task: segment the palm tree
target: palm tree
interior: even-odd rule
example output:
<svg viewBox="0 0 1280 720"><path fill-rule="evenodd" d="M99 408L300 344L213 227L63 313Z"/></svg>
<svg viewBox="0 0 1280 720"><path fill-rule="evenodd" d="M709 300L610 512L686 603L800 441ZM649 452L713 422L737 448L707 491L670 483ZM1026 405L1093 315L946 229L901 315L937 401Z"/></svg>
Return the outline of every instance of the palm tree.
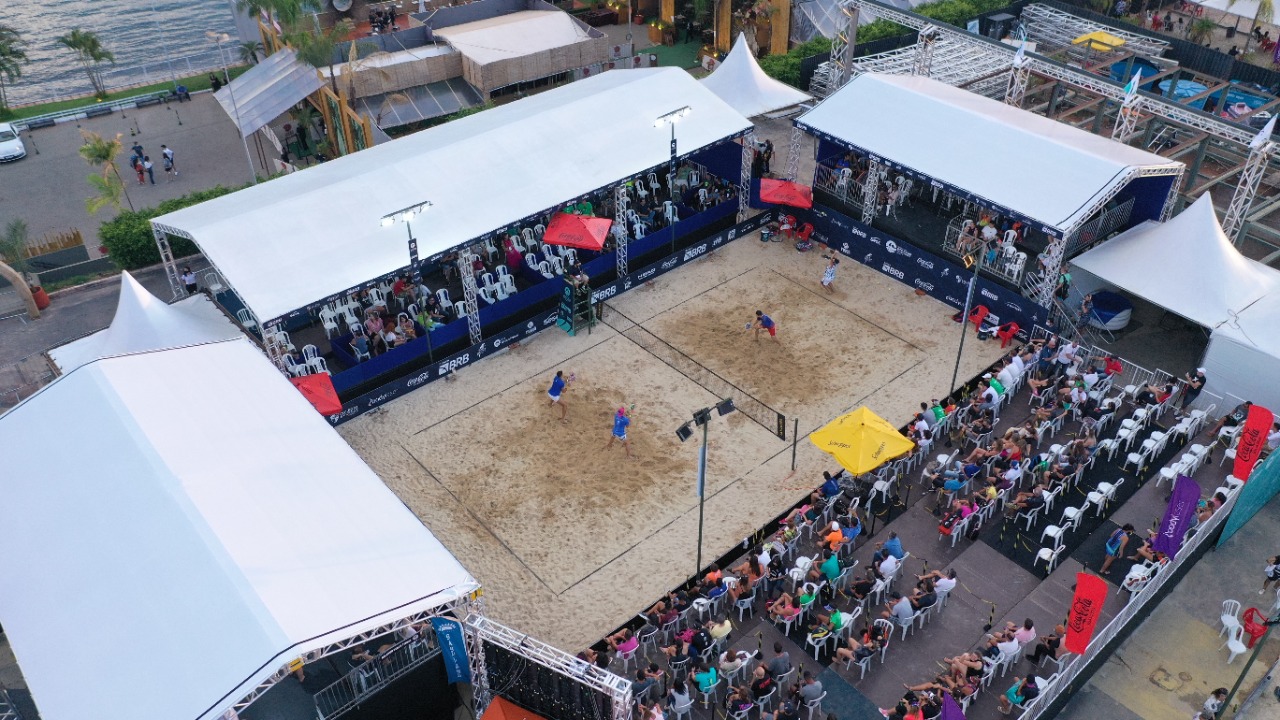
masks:
<svg viewBox="0 0 1280 720"><path fill-rule="evenodd" d="M252 65L256 65L258 61L258 54L263 52L263 47L261 42L255 41L242 42L237 46L239 57L243 64Z"/></svg>
<svg viewBox="0 0 1280 720"><path fill-rule="evenodd" d="M301 19L303 11L310 5L302 0L237 0L236 5L237 9L255 19L264 14L277 20L283 27L288 28L295 26Z"/></svg>
<svg viewBox="0 0 1280 720"><path fill-rule="evenodd" d="M26 255L27 239L27 224L22 219L13 219L6 225L4 233L0 237L0 276L9 282L23 299L29 316L35 320L41 316L32 294L29 281Z"/></svg>
<svg viewBox="0 0 1280 720"><path fill-rule="evenodd" d="M1244 48L1242 52L1246 55L1249 51L1250 42L1253 38L1253 32L1260 22L1267 24L1273 24L1275 21L1273 0L1257 0L1257 9L1254 15L1250 30L1246 35L1246 40ZM1228 0L1227 7L1229 9L1235 4L1236 0Z"/></svg>
<svg viewBox="0 0 1280 720"><path fill-rule="evenodd" d="M17 30L9 26L0 24L0 118L6 114L8 109L5 83L11 83L21 76L21 65L30 61L23 48L26 43Z"/></svg>
<svg viewBox="0 0 1280 720"><path fill-rule="evenodd" d="M367 69L372 71L380 78L380 86L385 86L385 82L391 79L390 73L383 68L373 65L368 65L369 60L375 56L386 55L376 44L367 42L353 41L349 44L348 59L343 70L344 74L347 78L348 102L352 101L356 96L356 77L359 72ZM364 57L360 57L360 53L366 50L370 51Z"/></svg>
<svg viewBox="0 0 1280 720"><path fill-rule="evenodd" d="M122 195L132 211L134 210L123 180L119 174L114 159L123 152L122 134L118 134L112 139L107 139L96 133L85 131L81 131L85 141L78 152L90 166L102 169L100 174L95 173L88 176L88 180L97 193L86 200L86 208L90 214L96 214L99 209L108 205L114 206L118 211L121 206L120 199Z"/></svg>
<svg viewBox="0 0 1280 720"><path fill-rule="evenodd" d="M78 28L73 28L70 32L58 38L57 43L71 50L77 54L77 58L90 79L96 95L101 98L106 96L104 81L100 69L101 63L106 62L114 63L114 55L103 46L99 37L91 31L84 31Z"/></svg>
<svg viewBox="0 0 1280 720"><path fill-rule="evenodd" d="M329 71L333 92L339 95L339 91L334 70L334 60L338 46L354 30L354 25L350 19L343 19L326 30L306 30L296 26L286 33L285 40L296 53L299 60L314 67L318 70L327 67Z"/></svg>

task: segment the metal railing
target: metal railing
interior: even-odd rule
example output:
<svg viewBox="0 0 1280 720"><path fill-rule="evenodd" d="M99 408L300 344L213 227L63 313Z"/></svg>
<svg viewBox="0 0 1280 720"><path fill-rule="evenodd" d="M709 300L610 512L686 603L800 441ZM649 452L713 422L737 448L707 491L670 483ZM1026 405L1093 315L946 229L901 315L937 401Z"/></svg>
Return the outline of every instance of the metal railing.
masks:
<svg viewBox="0 0 1280 720"><path fill-rule="evenodd" d="M224 57L228 66L236 66L241 64L239 57L230 49L223 50L220 57L218 50L214 49L203 52L170 59L122 67L111 67L103 70L102 75L105 89L110 92L184 78L206 72L222 69ZM57 95L42 95L27 97L23 91L34 90L34 87L21 86L17 88L10 88L11 99L23 105L39 104L84 98L88 103L93 101L89 92ZM20 93L14 97L15 89Z"/></svg>
<svg viewBox="0 0 1280 720"><path fill-rule="evenodd" d="M1077 229L1068 239L1064 252L1064 257L1072 256L1100 241L1104 240L1113 232L1127 222L1131 214L1135 199L1131 199L1105 212L1098 217Z"/></svg>
<svg viewBox="0 0 1280 720"><path fill-rule="evenodd" d="M961 260L966 267L972 267L971 256L976 252L987 252L988 256L981 269L989 274L1003 279L1018 287L1025 272L1028 253L1021 251L1008 252L998 247L988 247L989 243L985 243L977 238L961 247L961 230L966 220L977 220L971 216L962 214L955 217L949 222L945 231L942 247L945 252ZM994 258L990 256L994 250Z"/></svg>
<svg viewBox="0 0 1280 720"><path fill-rule="evenodd" d="M414 637L400 642L374 658L354 668L344 676L314 695L316 716L319 720L332 720L355 708L365 699L373 695L389 684L441 653L436 635L429 625L422 625Z"/></svg>
<svg viewBox="0 0 1280 720"><path fill-rule="evenodd" d="M816 167L815 182L815 187L833 196L854 208L861 209L862 205L862 188L855 180L856 176L852 168L835 168L820 164Z"/></svg>
<svg viewBox="0 0 1280 720"><path fill-rule="evenodd" d="M1234 506L1239 492L1233 492L1226 503L1206 522L1196 526L1190 539L1185 542L1174 559L1166 565L1144 586L1132 593L1126 606L1092 638L1083 656L1070 655L1069 659L1022 716L1023 720L1038 720L1055 716L1061 709L1052 707L1059 698L1079 690L1076 684L1092 660L1108 650L1109 643L1122 633L1127 631L1131 623L1143 621L1161 596L1160 590L1176 576L1185 563L1194 563L1201 545L1212 541Z"/></svg>

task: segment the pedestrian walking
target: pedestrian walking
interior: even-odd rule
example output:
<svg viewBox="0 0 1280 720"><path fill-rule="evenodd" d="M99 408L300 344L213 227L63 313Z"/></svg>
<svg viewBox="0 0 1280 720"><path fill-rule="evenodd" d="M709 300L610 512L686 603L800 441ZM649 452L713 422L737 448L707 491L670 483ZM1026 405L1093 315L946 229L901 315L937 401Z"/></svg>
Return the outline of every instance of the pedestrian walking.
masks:
<svg viewBox="0 0 1280 720"><path fill-rule="evenodd" d="M1272 556L1268 560L1264 568L1264 581L1262 587L1258 594L1261 595L1265 594L1268 588L1274 584L1280 589L1280 556Z"/></svg>
<svg viewBox="0 0 1280 720"><path fill-rule="evenodd" d="M188 295L193 295L198 292L197 278L195 274L189 266L184 266L183 270L180 276L181 281L184 285Z"/></svg>
<svg viewBox="0 0 1280 720"><path fill-rule="evenodd" d="M560 419L562 423L568 424L567 415L567 405L563 399L563 394L572 378L565 378L562 371L557 371L555 376L547 393L550 400L549 407L559 405L560 411Z"/></svg>
<svg viewBox="0 0 1280 720"><path fill-rule="evenodd" d="M762 155L763 164L762 171L765 175L770 174L771 171L770 166L772 158L774 154L774 147L771 140L766 140L765 143Z"/></svg>
<svg viewBox="0 0 1280 720"><path fill-rule="evenodd" d="M1107 575L1112 564L1118 557L1123 557L1125 548L1134 530L1133 524L1127 524L1111 533L1105 545L1105 558L1100 570L1100 574Z"/></svg>
<svg viewBox="0 0 1280 720"><path fill-rule="evenodd" d="M162 163L167 177L171 173L175 179L178 175L175 160L174 151L166 145L162 144Z"/></svg>
<svg viewBox="0 0 1280 720"><path fill-rule="evenodd" d="M823 257L829 261L824 271L821 281L821 285L830 293L835 293L832 286L836 275L836 269L839 264L839 259L833 255L824 255Z"/></svg>
<svg viewBox="0 0 1280 720"><path fill-rule="evenodd" d="M131 159L132 166L136 173L138 178L138 185L145 185L145 170L140 156L133 156Z"/></svg>
<svg viewBox="0 0 1280 720"><path fill-rule="evenodd" d="M150 180L150 184L155 185L154 173L153 168L154 167L148 156L144 156L143 159L142 166L145 170L146 174Z"/></svg>
<svg viewBox="0 0 1280 720"><path fill-rule="evenodd" d="M631 422L627 408L621 406L617 411L614 417L612 431L608 442L605 448L607 450L611 448L615 440L621 441L626 452L626 456L630 459L632 457L627 433L627 429Z"/></svg>
<svg viewBox="0 0 1280 720"><path fill-rule="evenodd" d="M772 318L758 309L755 313L756 318L754 322L748 326L748 329L753 329L755 339L758 343L761 331L766 331L774 342L779 342L776 334L777 328L777 324Z"/></svg>

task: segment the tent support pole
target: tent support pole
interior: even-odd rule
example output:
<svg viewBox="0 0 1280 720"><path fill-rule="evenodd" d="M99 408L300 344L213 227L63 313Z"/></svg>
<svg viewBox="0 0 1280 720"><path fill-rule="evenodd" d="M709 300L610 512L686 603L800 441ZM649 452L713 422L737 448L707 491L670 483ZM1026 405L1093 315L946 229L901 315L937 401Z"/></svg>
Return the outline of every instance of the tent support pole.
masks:
<svg viewBox="0 0 1280 720"><path fill-rule="evenodd" d="M172 293L172 300L178 300L185 296L185 290L181 281L166 231L152 223L152 229L153 235L161 257L166 270L166 274Z"/></svg>
<svg viewBox="0 0 1280 720"><path fill-rule="evenodd" d="M619 183L614 189L614 222L612 233L615 240L615 255L617 278L625 278L629 273L628 266L629 262L628 249L629 238L626 228L626 214L628 199L625 183Z"/></svg>
<svg viewBox="0 0 1280 720"><path fill-rule="evenodd" d="M1266 172L1272 155L1278 146L1268 139L1255 147L1251 147L1232 198L1222 222L1222 228L1227 237L1238 245L1244 225L1245 218L1248 214L1256 195L1259 184Z"/></svg>
<svg viewBox="0 0 1280 720"><path fill-rule="evenodd" d="M1185 168L1180 170L1175 177L1171 186L1165 202L1161 210L1160 221L1165 222L1172 216L1176 208L1181 192L1182 186L1187 176Z"/></svg>
<svg viewBox="0 0 1280 720"><path fill-rule="evenodd" d="M784 175L785 179L794 182L798 181L800 157L804 133L798 125L793 125L791 133L786 164L784 171Z"/></svg>
<svg viewBox="0 0 1280 720"><path fill-rule="evenodd" d="M750 211L750 200L752 184L752 167L754 154L755 136L754 131L748 131L742 138L741 161L737 221L740 223L745 221Z"/></svg>
<svg viewBox="0 0 1280 720"><path fill-rule="evenodd" d="M864 180L862 198L862 221L864 225L870 226L874 220L877 211L879 183L882 177L886 172L884 166L877 162L869 159L869 165L867 174Z"/></svg>
<svg viewBox="0 0 1280 720"><path fill-rule="evenodd" d="M477 292L475 273L470 260L472 253L471 248L467 247L458 255L458 269L463 288L465 309L471 345L479 344L482 340L481 327L478 315Z"/></svg>
<svg viewBox="0 0 1280 720"><path fill-rule="evenodd" d="M1010 71L1009 83L1005 95L1004 102L1009 105L1021 108L1024 102L1030 75L1029 64L1015 56L1015 60Z"/></svg>

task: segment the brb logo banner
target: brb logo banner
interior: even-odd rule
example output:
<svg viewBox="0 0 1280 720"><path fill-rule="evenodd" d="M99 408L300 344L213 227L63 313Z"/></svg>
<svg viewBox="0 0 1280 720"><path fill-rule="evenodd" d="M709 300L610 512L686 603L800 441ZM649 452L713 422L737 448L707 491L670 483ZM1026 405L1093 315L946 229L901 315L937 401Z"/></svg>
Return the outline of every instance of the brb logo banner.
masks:
<svg viewBox="0 0 1280 720"><path fill-rule="evenodd" d="M858 222L828 207L815 207L807 219L815 228L813 237L825 243L832 249L913 288L917 288L958 310L962 308L971 272L959 265ZM1004 322L1015 321L1022 329L1021 336L1036 323L1043 322L1047 310L1018 293L984 277L979 277L972 304L984 304Z"/></svg>

